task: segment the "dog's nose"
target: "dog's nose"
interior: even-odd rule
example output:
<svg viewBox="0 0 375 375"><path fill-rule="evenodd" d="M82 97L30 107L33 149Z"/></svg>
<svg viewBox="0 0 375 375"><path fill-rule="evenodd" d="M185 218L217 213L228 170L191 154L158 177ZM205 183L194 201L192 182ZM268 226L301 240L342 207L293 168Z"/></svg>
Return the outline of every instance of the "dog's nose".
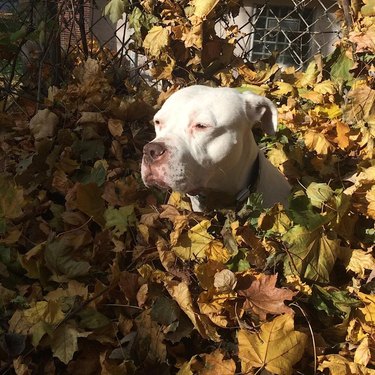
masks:
<svg viewBox="0 0 375 375"><path fill-rule="evenodd" d="M160 142L151 142L147 144L146 144L143 149L143 153L146 158L149 162L155 161L159 159L165 154L166 148L165 144Z"/></svg>

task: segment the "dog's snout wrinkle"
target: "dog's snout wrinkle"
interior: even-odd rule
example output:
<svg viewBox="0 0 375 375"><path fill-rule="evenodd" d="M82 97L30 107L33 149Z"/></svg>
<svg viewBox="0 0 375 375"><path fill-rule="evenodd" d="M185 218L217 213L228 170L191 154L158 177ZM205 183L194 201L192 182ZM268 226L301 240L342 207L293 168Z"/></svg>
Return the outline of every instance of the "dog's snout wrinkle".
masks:
<svg viewBox="0 0 375 375"><path fill-rule="evenodd" d="M143 149L143 153L146 158L149 162L152 162L160 159L165 155L166 151L166 146L164 143L160 142L151 142L147 144L146 144Z"/></svg>

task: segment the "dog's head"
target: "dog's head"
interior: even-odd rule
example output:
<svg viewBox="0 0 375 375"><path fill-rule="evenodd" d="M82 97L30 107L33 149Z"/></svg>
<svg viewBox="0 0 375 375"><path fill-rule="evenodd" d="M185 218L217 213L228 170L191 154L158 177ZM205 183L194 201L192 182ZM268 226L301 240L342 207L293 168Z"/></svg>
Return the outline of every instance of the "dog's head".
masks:
<svg viewBox="0 0 375 375"><path fill-rule="evenodd" d="M259 122L266 133L274 133L277 125L277 111L271 101L266 98L248 92L242 93L232 88L214 88L197 85L182 89L172 95L155 115L154 120L156 135L155 139L144 146L142 165L142 179L147 186L157 186L161 188L170 188L174 190L194 195L205 189L229 192L227 185L234 191L240 188L252 162L256 157L258 150L251 132L252 125Z"/></svg>

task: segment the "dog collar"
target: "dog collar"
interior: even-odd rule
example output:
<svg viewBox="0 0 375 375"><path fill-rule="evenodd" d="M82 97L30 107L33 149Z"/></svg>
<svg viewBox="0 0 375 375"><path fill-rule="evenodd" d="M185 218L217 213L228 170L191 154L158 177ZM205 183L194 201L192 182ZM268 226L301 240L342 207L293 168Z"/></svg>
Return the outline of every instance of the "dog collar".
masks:
<svg viewBox="0 0 375 375"><path fill-rule="evenodd" d="M257 156L253 165L252 172L249 178L249 182L247 186L238 193L236 197L236 201L237 203L241 203L245 201L250 195L251 193L255 192L260 173L260 153L258 152Z"/></svg>

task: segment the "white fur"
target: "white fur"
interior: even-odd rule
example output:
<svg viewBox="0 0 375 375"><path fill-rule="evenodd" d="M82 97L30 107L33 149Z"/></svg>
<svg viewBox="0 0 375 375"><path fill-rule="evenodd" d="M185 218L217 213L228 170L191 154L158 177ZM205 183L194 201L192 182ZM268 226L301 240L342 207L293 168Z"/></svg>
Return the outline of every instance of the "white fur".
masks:
<svg viewBox="0 0 375 375"><path fill-rule="evenodd" d="M259 122L266 133L274 133L277 126L277 110L269 99L249 92L242 93L232 88L214 88L197 85L179 90L168 99L154 117L156 136L152 143L160 143L165 150L155 161L144 155L142 163L142 178L146 185L155 185L189 194L193 196L209 191L223 192L234 196L246 187L255 161L260 151L255 142L251 129L254 124ZM277 202L286 202L290 187L281 173L260 152L260 171L256 191L263 193L264 205L270 206ZM199 211L203 209L196 196L192 201L194 210Z"/></svg>

